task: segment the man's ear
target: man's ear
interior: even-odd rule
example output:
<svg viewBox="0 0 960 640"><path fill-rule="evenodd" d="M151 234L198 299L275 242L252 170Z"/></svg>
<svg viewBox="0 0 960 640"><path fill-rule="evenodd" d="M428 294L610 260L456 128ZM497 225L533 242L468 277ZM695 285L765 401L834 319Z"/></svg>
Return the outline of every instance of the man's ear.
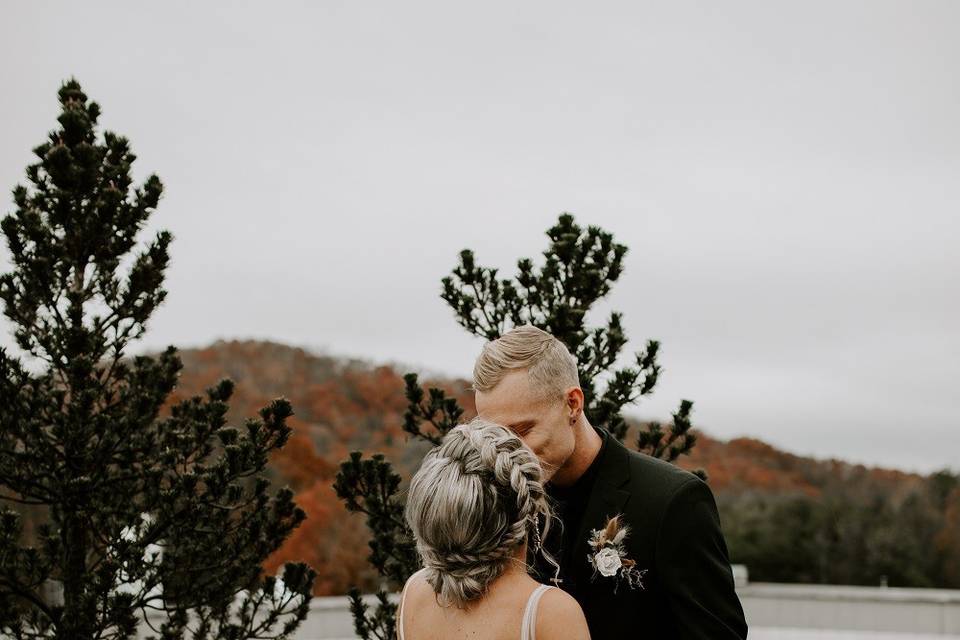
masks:
<svg viewBox="0 0 960 640"><path fill-rule="evenodd" d="M584 396L581 387L571 387L565 391L565 401L567 412L568 421L574 422L578 419L583 410L584 402Z"/></svg>

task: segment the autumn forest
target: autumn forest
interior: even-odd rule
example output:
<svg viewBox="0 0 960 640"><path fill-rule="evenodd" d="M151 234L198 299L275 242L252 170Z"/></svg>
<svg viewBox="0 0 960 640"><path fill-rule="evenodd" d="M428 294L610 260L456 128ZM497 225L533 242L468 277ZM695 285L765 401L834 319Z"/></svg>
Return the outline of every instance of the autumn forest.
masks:
<svg viewBox="0 0 960 640"><path fill-rule="evenodd" d="M705 469L716 496L733 563L746 564L752 581L939 587L960 587L960 477L945 471L927 476L791 455L756 439L740 438L725 442L710 438L708 432L701 434L691 455L680 460L683 467ZM362 517L347 512L331 487L339 464L353 450L385 453L406 480L430 445L410 439L401 427L406 404L402 374L391 367L312 354L302 349L269 342L221 341L202 349L183 349L184 370L170 403L198 393L224 376L237 382L228 418L239 421L276 396L286 396L294 406L293 435L287 446L276 452L269 467L276 483L289 485L308 517L264 567L271 572L288 560L303 560L316 569L315 595L343 594L354 584L369 592L378 585L378 575L368 562L368 533ZM446 389L471 415L472 399L466 380L429 380L428 384Z"/></svg>

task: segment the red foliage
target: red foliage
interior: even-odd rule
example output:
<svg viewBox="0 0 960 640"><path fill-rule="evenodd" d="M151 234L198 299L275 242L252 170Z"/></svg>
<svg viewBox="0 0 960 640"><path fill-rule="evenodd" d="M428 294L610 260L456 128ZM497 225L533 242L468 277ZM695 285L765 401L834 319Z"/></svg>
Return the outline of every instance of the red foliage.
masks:
<svg viewBox="0 0 960 640"><path fill-rule="evenodd" d="M307 519L264 565L270 574L289 561L307 561L318 573L314 591L315 595L343 594L352 584L371 591L378 583L377 573L367 564L369 535L362 515L348 513L331 488L340 464L354 450L384 453L403 477L408 477L420 459L423 445L412 443L402 428L403 414L407 406L402 375L389 366L374 366L359 362L309 354L303 350L269 342L245 341L220 341L206 348L180 352L185 366L177 386L166 406L202 392L225 376L237 383L226 420L235 426L252 417L275 397L283 395L291 401L295 414L288 422L294 431L286 445L272 454L268 470L276 482L289 485L296 493L296 502L307 514ZM466 384L446 381L423 381L426 385L442 387L470 411L473 407L473 396L465 391Z"/></svg>
<svg viewBox="0 0 960 640"><path fill-rule="evenodd" d="M286 562L302 561L316 569L318 574L314 587L314 595L342 595L352 586L357 586L366 591L376 590L377 575L367 561L369 552L367 531L363 520L348 513L336 496L329 481L323 480L317 482L310 488L297 494L296 501L307 514L307 520L293 532L281 548L265 562L264 569L272 575Z"/></svg>

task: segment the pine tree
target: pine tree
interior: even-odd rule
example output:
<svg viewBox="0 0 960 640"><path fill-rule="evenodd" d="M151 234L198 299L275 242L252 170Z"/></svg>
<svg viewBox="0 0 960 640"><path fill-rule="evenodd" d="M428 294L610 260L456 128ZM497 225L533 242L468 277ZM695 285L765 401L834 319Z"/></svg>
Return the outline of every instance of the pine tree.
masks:
<svg viewBox="0 0 960 640"><path fill-rule="evenodd" d="M530 324L549 332L565 344L578 361L580 382L585 398L585 416L622 441L629 431L621 409L652 393L661 370L657 362L659 343L649 339L644 350L634 354L630 366L615 366L627 341L619 312L612 312L603 327L586 327L585 318L592 306L607 295L622 273L627 247L614 241L612 234L595 226L579 227L571 214L563 214L546 233L550 241L540 268L529 258L519 259L515 278L499 278L497 269L477 266L472 250L463 250L451 275L442 279L442 299L453 309L457 322L469 332L491 341L515 326ZM370 562L395 590L419 567L412 536L403 518L404 506L398 494L401 478L380 453L366 459L357 450L342 464L334 486L348 510L365 514L372 535ZM439 388L422 389L415 374L405 375L407 406L403 428L412 436L436 445L458 422L464 410ZM697 440L690 421L692 402L683 399L668 428L655 421L646 424L637 432L636 449L671 462L690 452ZM394 638L396 607L381 588L373 613L355 588L349 592L356 631L365 640Z"/></svg>
<svg viewBox="0 0 960 640"><path fill-rule="evenodd" d="M0 350L0 636L14 638L129 639L143 623L161 638L281 638L297 627L307 614L314 572L304 564L287 564L280 579L262 574L261 563L305 517L286 488L272 492L263 472L270 452L283 446L292 431L285 421L293 413L286 399L276 399L238 429L225 421L233 385L225 379L199 396L174 404L165 418L160 410L177 382L181 362L173 346L156 356L124 357L127 344L143 335L148 319L165 297L163 282L172 235L162 230L141 250L136 237L161 198L161 181L153 174L137 187L129 174L135 158L126 139L107 131L98 139L99 106L88 99L74 79L61 86L59 125L34 152L40 160L25 170L31 186L14 188L15 212L1 220L13 269L0 278L0 295L17 344L41 371L32 373L20 359ZM32 536L23 534L21 515L28 510L42 521Z"/></svg>

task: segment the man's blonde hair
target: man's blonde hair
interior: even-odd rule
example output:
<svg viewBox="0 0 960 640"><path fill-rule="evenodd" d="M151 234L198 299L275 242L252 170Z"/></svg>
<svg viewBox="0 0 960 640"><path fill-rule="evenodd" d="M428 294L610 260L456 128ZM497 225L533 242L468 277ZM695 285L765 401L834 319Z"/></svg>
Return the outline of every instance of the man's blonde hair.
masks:
<svg viewBox="0 0 960 640"><path fill-rule="evenodd" d="M473 375L473 387L475 391L487 392L491 390L511 371L526 368L531 387L540 398L560 398L566 389L579 385L577 362L563 343L549 333L531 325L524 325L510 330L499 338L486 343L475 364Z"/></svg>

